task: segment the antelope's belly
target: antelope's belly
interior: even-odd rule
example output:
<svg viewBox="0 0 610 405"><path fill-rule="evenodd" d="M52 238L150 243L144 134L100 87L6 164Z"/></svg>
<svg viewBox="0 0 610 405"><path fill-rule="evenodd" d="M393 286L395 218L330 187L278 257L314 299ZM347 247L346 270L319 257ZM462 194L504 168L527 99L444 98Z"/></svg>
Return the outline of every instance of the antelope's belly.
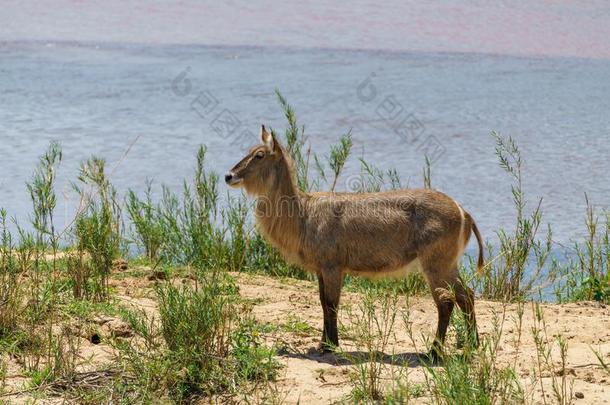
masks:
<svg viewBox="0 0 610 405"><path fill-rule="evenodd" d="M422 270L422 265L418 257L407 264L400 267L390 268L372 271L360 270L346 269L347 273L354 276L362 277L373 280L384 279L399 279L407 277L411 273L417 272Z"/></svg>

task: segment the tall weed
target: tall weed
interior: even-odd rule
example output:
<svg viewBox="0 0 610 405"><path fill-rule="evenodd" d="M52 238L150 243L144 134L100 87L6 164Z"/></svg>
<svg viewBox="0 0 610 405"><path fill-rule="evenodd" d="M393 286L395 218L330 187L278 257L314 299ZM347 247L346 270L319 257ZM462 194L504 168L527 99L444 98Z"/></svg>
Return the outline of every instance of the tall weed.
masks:
<svg viewBox="0 0 610 405"><path fill-rule="evenodd" d="M585 194L587 208L585 222L587 230L587 236L583 243L576 243L574 247L576 258L569 280L572 290L569 296L570 300L592 300L610 303L610 213L605 214L604 222L600 222L600 218Z"/></svg>
<svg viewBox="0 0 610 405"><path fill-rule="evenodd" d="M510 233L504 230L496 231L499 242L497 257L489 261L483 277L479 281L479 289L484 298L508 301L515 301L530 297L541 283L542 273L551 250L552 244L552 235L550 225L547 229L546 236L538 237L542 221L541 200L532 211L527 213L527 201L523 190L522 163L521 153L513 138L504 136L492 131L492 135L496 141L496 153L500 161L500 165L512 178L514 183L511 187L513 202L516 209L516 223L514 231ZM490 250L490 257L494 256L494 252Z"/></svg>
<svg viewBox="0 0 610 405"><path fill-rule="evenodd" d="M149 262L154 263L158 261L164 241L164 232L163 223L158 213L159 212L152 200L152 182L148 181L146 185L145 197L141 200L133 190L129 190L127 194L126 207L128 214L135 232L137 244L143 248L145 256Z"/></svg>
<svg viewBox="0 0 610 405"><path fill-rule="evenodd" d="M108 280L112 267L112 263L121 253L122 236L121 217L121 210L118 202L116 189L112 186L105 172L105 160L93 157L81 165L78 179L80 184L74 186L84 202L84 209L78 213L75 226L76 245L79 259L70 261L75 298L85 298L100 301L108 299L109 294ZM82 260L85 253L88 260Z"/></svg>
<svg viewBox="0 0 610 405"><path fill-rule="evenodd" d="M14 244L11 234L7 226L7 214L4 209L0 209L0 339L16 331L21 314L22 306L22 284L19 280L19 270L17 262L13 254Z"/></svg>

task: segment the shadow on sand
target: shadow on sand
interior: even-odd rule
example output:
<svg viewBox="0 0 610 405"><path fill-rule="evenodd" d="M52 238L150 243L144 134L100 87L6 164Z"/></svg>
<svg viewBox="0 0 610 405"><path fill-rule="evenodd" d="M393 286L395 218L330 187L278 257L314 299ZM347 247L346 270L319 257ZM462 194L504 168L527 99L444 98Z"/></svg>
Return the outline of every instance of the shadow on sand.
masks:
<svg viewBox="0 0 610 405"><path fill-rule="evenodd" d="M344 366L345 365L356 365L374 360L385 364L409 367L416 367L425 366L434 367L439 365L430 359L428 353L423 353L409 352L390 355L382 352L378 352L374 354L362 351L355 351L323 353L313 348L306 352L295 352L285 351L279 354L286 357L311 360L332 365Z"/></svg>

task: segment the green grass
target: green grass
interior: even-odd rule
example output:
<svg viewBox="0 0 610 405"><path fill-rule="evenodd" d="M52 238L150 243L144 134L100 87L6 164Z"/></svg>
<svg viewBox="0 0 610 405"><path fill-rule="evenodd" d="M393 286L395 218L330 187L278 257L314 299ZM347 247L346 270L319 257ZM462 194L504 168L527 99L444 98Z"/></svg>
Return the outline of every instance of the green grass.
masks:
<svg viewBox="0 0 610 405"><path fill-rule="evenodd" d="M294 334L300 336L317 336L320 332L316 328L312 326L308 323L300 318L296 315L291 315L285 322L280 325L281 329L286 332Z"/></svg>

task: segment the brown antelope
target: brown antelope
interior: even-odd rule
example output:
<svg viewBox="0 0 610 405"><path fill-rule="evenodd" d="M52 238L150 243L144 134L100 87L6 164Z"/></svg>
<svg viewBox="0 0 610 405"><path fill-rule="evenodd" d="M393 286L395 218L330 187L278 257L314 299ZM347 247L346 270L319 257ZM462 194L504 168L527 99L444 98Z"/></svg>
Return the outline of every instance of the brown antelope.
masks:
<svg viewBox="0 0 610 405"><path fill-rule="evenodd" d="M252 148L249 152L225 177L226 184L233 187L243 187L248 194L256 198L255 215L258 226L264 237L281 252L287 261L317 275L324 322L320 349L326 351L338 346L337 312L344 275L349 274L372 278L405 276L411 270L420 269L428 282L438 311L437 331L430 355L436 361L441 352L450 318L455 302L466 315L471 336L478 343L474 305L474 294L462 281L458 272L458 263L473 231L479 246L478 271L483 271L483 248L480 234L472 217L454 200L441 192L428 189L407 189L375 193L306 193L298 189L290 157L274 136L261 126L261 144Z"/></svg>

